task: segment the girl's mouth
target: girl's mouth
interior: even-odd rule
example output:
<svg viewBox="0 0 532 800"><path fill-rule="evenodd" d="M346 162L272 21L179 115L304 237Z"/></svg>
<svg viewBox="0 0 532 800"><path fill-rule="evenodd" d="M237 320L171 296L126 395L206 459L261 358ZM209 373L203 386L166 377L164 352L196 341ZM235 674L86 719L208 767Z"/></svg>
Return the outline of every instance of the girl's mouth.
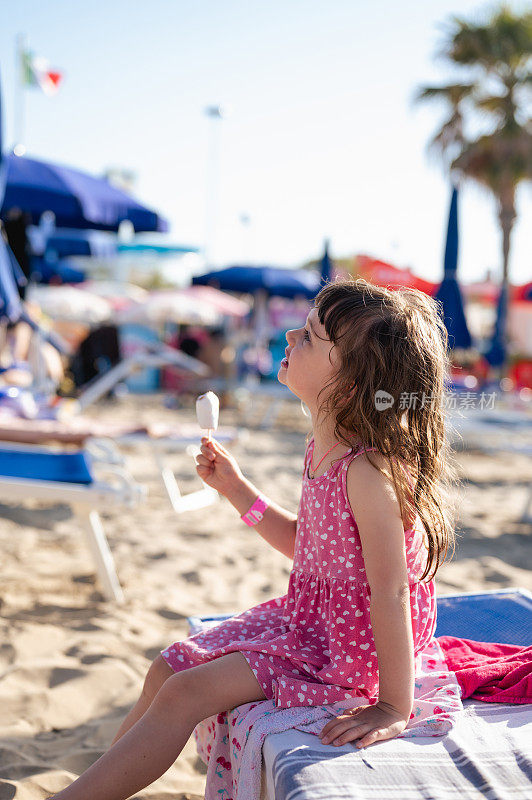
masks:
<svg viewBox="0 0 532 800"><path fill-rule="evenodd" d="M284 357L281 362L280 366L286 369L288 366L288 358Z"/></svg>

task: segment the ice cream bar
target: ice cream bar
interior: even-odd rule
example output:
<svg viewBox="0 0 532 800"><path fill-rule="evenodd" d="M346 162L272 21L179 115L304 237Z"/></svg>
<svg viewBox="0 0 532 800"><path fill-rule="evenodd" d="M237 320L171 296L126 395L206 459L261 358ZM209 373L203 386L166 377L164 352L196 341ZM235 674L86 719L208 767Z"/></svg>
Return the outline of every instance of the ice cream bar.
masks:
<svg viewBox="0 0 532 800"><path fill-rule="evenodd" d="M207 437L210 441L211 432L217 429L218 425L219 411L219 399L214 392L210 391L199 396L196 402L196 410L199 427L208 431Z"/></svg>

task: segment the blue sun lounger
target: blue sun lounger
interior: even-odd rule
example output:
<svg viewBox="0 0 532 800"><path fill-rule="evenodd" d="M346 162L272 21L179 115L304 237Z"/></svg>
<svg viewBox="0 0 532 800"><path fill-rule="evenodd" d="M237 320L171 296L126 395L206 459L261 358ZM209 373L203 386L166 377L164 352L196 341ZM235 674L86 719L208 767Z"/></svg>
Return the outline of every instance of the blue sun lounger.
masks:
<svg viewBox="0 0 532 800"><path fill-rule="evenodd" d="M351 743L335 748L322 744L317 736L293 729L266 736L263 746L261 800L458 800L484 798L488 800L530 800L532 796L532 704L500 704L465 699L463 716L445 736L387 740L358 752ZM437 597L438 615L435 636L451 635L481 641L500 642L530 646L532 639L532 593L519 587L480 593L466 593ZM220 615L188 618L191 633L222 621L231 615Z"/></svg>
<svg viewBox="0 0 532 800"><path fill-rule="evenodd" d="M55 503L66 503L73 507L83 525L84 531L105 596L109 599L122 602L123 594L98 511L114 506L133 506L145 495L145 489L134 482L129 474L121 467L111 463L97 451L91 452L87 449L74 452L56 452L50 448L11 444L0 444L0 499L9 502L34 499ZM97 479L94 474L94 466L107 473L107 480Z"/></svg>

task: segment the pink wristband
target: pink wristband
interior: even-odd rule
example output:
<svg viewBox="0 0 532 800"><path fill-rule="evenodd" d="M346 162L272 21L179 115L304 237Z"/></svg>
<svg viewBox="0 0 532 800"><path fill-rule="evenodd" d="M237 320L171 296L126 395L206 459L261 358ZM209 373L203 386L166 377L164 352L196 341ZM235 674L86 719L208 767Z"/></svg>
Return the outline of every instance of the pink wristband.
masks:
<svg viewBox="0 0 532 800"><path fill-rule="evenodd" d="M249 526L253 526L259 523L263 518L264 511L268 508L270 500L260 493L248 511L241 515L241 519Z"/></svg>

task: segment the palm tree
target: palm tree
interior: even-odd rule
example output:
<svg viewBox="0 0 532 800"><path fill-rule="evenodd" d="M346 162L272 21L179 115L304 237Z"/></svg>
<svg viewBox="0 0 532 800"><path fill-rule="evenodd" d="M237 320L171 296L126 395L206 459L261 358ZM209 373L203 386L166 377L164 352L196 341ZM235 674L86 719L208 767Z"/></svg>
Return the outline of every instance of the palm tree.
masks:
<svg viewBox="0 0 532 800"><path fill-rule="evenodd" d="M413 102L440 100L445 102L448 115L443 125L429 143L429 153L437 152L449 173L475 182L488 190L496 200L502 237L502 293L508 303L509 263L512 229L516 221L515 194L520 181L532 180L532 122L525 112L526 100L532 88L532 11L519 15L504 5L491 13L484 24L452 16L439 55L455 67L467 70L466 81L440 86L423 86L418 88ZM475 138L466 136L464 124L468 121L487 124L487 129ZM503 308L503 320L507 316Z"/></svg>

